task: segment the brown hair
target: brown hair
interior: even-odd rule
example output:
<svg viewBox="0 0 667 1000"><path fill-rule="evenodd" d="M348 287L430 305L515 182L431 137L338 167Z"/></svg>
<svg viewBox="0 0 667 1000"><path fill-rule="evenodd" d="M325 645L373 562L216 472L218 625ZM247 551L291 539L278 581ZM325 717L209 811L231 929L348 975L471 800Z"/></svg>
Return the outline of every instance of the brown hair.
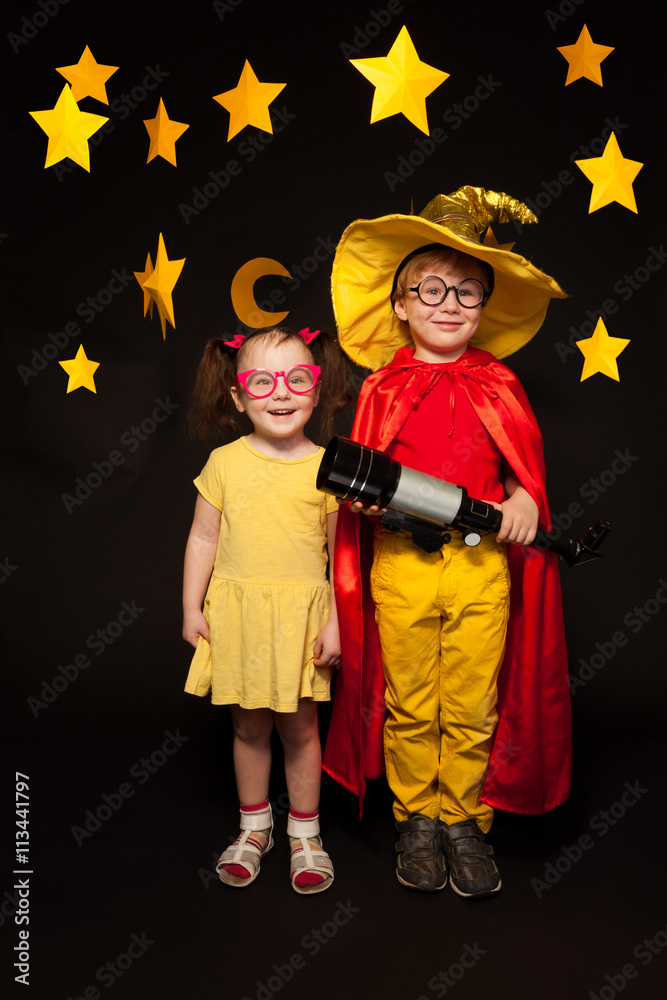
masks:
<svg viewBox="0 0 667 1000"><path fill-rule="evenodd" d="M399 299L403 298L406 290L422 275L427 275L432 268L443 265L456 269L465 269L474 264L489 280L483 283L486 290L490 292L493 288L492 273L490 266L478 259L461 251L443 245L425 248L423 253L418 253L408 259L397 275L395 289L391 297L392 305Z"/></svg>
<svg viewBox="0 0 667 1000"><path fill-rule="evenodd" d="M191 435L207 442L219 436L226 438L239 433L241 429L237 419L238 415L230 389L236 384L238 372L243 370L243 359L250 344L260 337L265 337L277 343L293 340L305 345L313 360L322 369L318 409L321 436L328 439L336 415L351 401L352 395L346 358L340 348L334 331L324 329L306 346L302 335L287 327L278 326L259 329L247 335L239 349L228 347L222 337L210 340L206 345L197 373L189 410L189 423Z"/></svg>

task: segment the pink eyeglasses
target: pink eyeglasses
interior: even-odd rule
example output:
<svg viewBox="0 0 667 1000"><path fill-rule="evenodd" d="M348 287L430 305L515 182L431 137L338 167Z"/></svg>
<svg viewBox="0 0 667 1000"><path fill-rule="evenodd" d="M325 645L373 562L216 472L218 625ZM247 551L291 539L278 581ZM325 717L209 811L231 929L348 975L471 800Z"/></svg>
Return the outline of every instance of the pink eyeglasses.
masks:
<svg viewBox="0 0 667 1000"><path fill-rule="evenodd" d="M273 394L278 384L278 378L282 377L289 392L297 394L305 394L313 390L321 373L321 369L318 365L294 365L286 371L272 371L265 369L253 369L239 373L237 377L244 390L253 398L264 398Z"/></svg>

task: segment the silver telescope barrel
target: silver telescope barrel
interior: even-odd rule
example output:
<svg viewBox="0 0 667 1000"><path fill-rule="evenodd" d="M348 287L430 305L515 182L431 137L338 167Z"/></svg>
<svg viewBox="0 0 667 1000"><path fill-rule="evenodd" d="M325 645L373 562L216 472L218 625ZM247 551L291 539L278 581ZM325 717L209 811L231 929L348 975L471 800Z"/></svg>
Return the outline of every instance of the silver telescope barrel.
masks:
<svg viewBox="0 0 667 1000"><path fill-rule="evenodd" d="M465 496L465 490L461 487L416 471L406 466L402 466L399 480L391 501L391 509L418 517L440 526L456 524Z"/></svg>

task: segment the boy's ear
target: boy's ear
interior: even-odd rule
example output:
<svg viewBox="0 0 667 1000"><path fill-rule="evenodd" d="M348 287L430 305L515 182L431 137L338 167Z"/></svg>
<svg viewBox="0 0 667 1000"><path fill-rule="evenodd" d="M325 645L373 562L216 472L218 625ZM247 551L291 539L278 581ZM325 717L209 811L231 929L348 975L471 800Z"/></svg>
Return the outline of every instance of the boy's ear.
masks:
<svg viewBox="0 0 667 1000"><path fill-rule="evenodd" d="M238 390L236 386L232 386L230 390L234 403L236 407L239 412L245 412L245 408L241 399L239 395Z"/></svg>
<svg viewBox="0 0 667 1000"><path fill-rule="evenodd" d="M394 306L394 311L398 318L403 322L407 322L407 312L405 308L404 302L402 297L398 297L395 301Z"/></svg>

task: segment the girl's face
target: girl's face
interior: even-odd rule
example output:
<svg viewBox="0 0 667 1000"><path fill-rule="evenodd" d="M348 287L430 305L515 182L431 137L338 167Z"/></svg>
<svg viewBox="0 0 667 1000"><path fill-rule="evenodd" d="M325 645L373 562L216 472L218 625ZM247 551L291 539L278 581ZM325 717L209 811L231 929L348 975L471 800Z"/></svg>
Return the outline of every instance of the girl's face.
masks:
<svg viewBox="0 0 667 1000"><path fill-rule="evenodd" d="M231 390L236 407L239 411L247 413L258 437L273 441L293 439L300 440L304 438L303 430L311 416L319 397L319 381L310 392L302 394L291 392L284 379L279 376L274 390L269 396L262 398L253 398L238 383ZM244 371L261 367L270 371L286 371L296 365L313 363L313 358L304 342L292 339L279 343L269 336L256 338L244 353L242 367Z"/></svg>

